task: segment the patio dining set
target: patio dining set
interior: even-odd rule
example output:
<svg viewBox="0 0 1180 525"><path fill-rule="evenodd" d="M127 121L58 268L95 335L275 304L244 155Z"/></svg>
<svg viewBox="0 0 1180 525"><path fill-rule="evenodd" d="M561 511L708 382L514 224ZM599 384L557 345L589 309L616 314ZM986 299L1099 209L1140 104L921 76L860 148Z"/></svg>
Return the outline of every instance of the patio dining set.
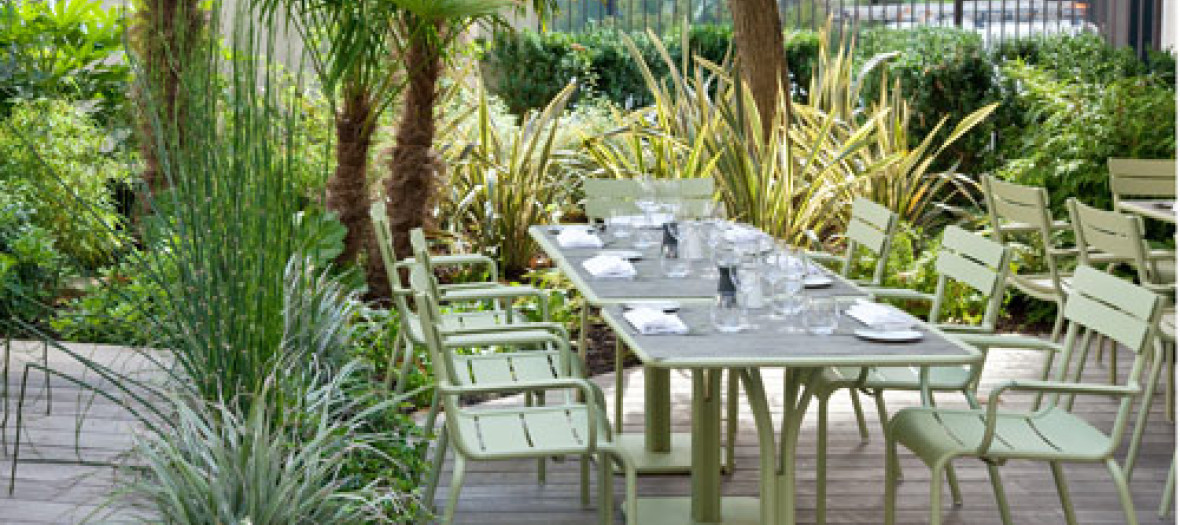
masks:
<svg viewBox="0 0 1180 525"><path fill-rule="evenodd" d="M1001 478L1002 465L1015 458L1049 463L1067 522L1077 524L1062 463L1101 463L1109 471L1127 523L1138 523L1129 486L1151 405L1166 370L1174 378L1175 326L1175 253L1149 244L1144 221L1176 222L1175 161L1109 160L1114 211L1068 200L1068 219L1052 217L1047 190L984 177L989 227L976 233L955 225L944 228L936 253L937 284L933 293L886 287L887 262L899 224L897 213L867 198L853 201L836 253L790 246L749 225L727 220L711 179L593 179L583 182L586 223L533 225L529 235L583 299L576 339L549 315L548 289L501 284L495 260L477 254L438 255L420 229L412 233L413 257L395 257L382 203L371 210L401 322L390 363L404 372L422 358L429 360L436 384L426 428L438 428L424 500L433 503L445 457L454 457L442 523L451 524L469 461L535 458L540 482L553 458L572 456L580 461L582 504L590 505L591 471L597 469L599 518L603 524L616 520L614 476L624 478L622 516L628 524L652 525L698 523L797 524L797 454L803 422L812 403L816 403L816 523L826 523L828 406L835 392L848 392L862 439L871 439L860 396L872 397L887 444L884 523L894 524L902 447L931 469L929 523L942 523L944 488L956 505L963 501L952 460L975 457L986 464L1003 524L1013 524ZM1053 330L1046 338L997 332L1005 292L1012 289L1057 307ZM722 496L724 476L734 469L738 414L744 409L753 418L759 457L758 497ZM615 335L614 413L602 391L585 377L591 316L594 311ZM1043 357L1038 380L1010 380L983 394L978 386L989 353L1010 349L1039 352ZM638 358L643 370L644 432L623 433L624 360L629 352ZM1092 395L1121 398L1113 428L1104 432L1073 410ZM690 475L690 495L674 497L638 494L638 475ZM951 290L968 290L984 299L972 325L944 312ZM435 269L455 266L478 269L486 281L441 284ZM671 371L691 374L691 406L678 408L671 394ZM884 391L917 391L922 403L888 414ZM1081 373L1090 360L1111 359L1107 383L1083 382ZM784 380L781 406L772 407L762 371L780 369ZM686 408L691 411L692 433L673 433L671 414ZM519 404L472 404L472 395L521 395ZM1001 409L1000 396L1030 395L1032 409ZM966 408L938 407L935 393L961 395ZM1166 515L1175 478L1174 460L1159 512ZM929 305L923 320L896 305ZM1166 414L1174 413L1172 380L1165 387ZM1133 361L1123 378L1113 366L1120 357Z"/></svg>

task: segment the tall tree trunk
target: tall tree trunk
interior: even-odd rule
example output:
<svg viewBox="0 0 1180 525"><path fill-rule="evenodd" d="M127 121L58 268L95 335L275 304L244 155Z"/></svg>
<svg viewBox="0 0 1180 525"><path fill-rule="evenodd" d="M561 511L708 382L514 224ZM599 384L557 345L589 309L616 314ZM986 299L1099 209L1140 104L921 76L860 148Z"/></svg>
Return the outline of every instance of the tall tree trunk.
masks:
<svg viewBox="0 0 1180 525"><path fill-rule="evenodd" d="M438 84L442 69L442 54L438 46L419 32L414 34L405 58L408 81L401 118L398 125L390 162L391 174L386 183L386 193L395 254L400 258L411 255L409 236L410 229L425 226L437 178L442 172L441 160L432 150L435 133L434 107L438 94Z"/></svg>
<svg viewBox="0 0 1180 525"><path fill-rule="evenodd" d="M337 263L342 265L356 261L361 253L368 253L366 272L369 293L376 297L389 297L390 290L380 255L376 248L372 225L369 216L368 164L375 124L373 101L363 89L345 89L340 110L335 117L336 147L336 165L333 175L327 182L326 208L336 214L347 231L344 241L344 250L337 259Z"/></svg>
<svg viewBox="0 0 1180 525"><path fill-rule="evenodd" d="M751 91L761 118L764 136L768 136L773 122L781 86L784 96L789 97L790 87L780 16L775 0L728 0L734 23L734 38L742 77Z"/></svg>
<svg viewBox="0 0 1180 525"><path fill-rule="evenodd" d="M134 96L137 101L138 125L140 133L140 145L145 167L142 177L151 195L167 185L161 173L157 150L161 143L182 143L184 131L175 125L182 121L184 106L180 83L182 69L200 40L200 34L204 27L204 16L199 7L199 0L145 0L136 15L132 35L133 47L139 55L142 76L136 87ZM151 115L159 117L158 127Z"/></svg>

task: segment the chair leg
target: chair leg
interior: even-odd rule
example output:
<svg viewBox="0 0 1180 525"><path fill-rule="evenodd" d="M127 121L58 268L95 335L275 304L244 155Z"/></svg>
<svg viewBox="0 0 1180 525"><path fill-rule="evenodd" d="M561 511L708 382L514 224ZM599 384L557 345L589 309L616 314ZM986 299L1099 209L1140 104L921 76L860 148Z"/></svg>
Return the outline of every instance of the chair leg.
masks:
<svg viewBox="0 0 1180 525"><path fill-rule="evenodd" d="M1136 513L1127 481L1122 470L1114 459L1111 458L1106 460L1106 464L1109 471L1115 484L1122 507L1127 525L1138 525Z"/></svg>
<svg viewBox="0 0 1180 525"><path fill-rule="evenodd" d="M52 411L52 401L53 397L52 392L52 387L50 379L50 372L48 358L49 344L47 339L43 341L42 354L42 360L45 368L43 369L45 382L46 396L46 406L45 415L51 415Z"/></svg>
<svg viewBox="0 0 1180 525"><path fill-rule="evenodd" d="M886 491L884 503L885 507L885 525L895 525L896 512L897 484L901 481L899 476L900 470L899 460L897 456L897 445L892 436L887 433L885 437L886 441Z"/></svg>
<svg viewBox="0 0 1180 525"><path fill-rule="evenodd" d="M625 481L625 496L624 505L625 521L626 525L638 525L637 508L638 508L637 493L637 476L635 468L629 457L620 454L616 454L616 458L620 466L624 473Z"/></svg>
<svg viewBox="0 0 1180 525"><path fill-rule="evenodd" d="M443 525L452 525L457 504L465 473L465 461L463 457L457 454L455 458L448 501L442 522Z"/></svg>
<svg viewBox="0 0 1180 525"><path fill-rule="evenodd" d="M828 405L830 398L830 392L823 392L817 396L817 423L816 464L816 525L826 525L826 490L827 486L826 469L827 434L828 418Z"/></svg>
<svg viewBox="0 0 1180 525"><path fill-rule="evenodd" d="M613 523L614 499L614 492L612 484L612 472L613 464L605 453L598 455L599 471L598 477L599 491L599 513L601 525L608 525Z"/></svg>
<svg viewBox="0 0 1180 525"><path fill-rule="evenodd" d="M1062 304L1058 303L1056 309L1056 315L1053 327L1051 333L1050 341L1057 342L1061 335L1064 324L1064 309Z"/></svg>
<svg viewBox="0 0 1180 525"><path fill-rule="evenodd" d="M884 402L884 395L883 390L877 389L873 393L880 424L884 433L887 434L888 430L889 417ZM899 467L897 473L898 479L904 479L904 475Z"/></svg>
<svg viewBox="0 0 1180 525"><path fill-rule="evenodd" d="M1001 522L1005 525L1012 525L1012 521L1010 509L1003 486L998 466L992 463L987 463L989 478L991 482L998 509L1001 516Z"/></svg>
<svg viewBox="0 0 1180 525"><path fill-rule="evenodd" d="M1068 525L1077 525L1077 519L1069 492L1068 486L1060 462L1052 461L1050 464L1052 472L1064 513L1066 521Z"/></svg>
<svg viewBox="0 0 1180 525"><path fill-rule="evenodd" d="M1109 384L1113 385L1118 384L1118 349L1115 340L1108 338L1103 338L1109 343L1110 351L1110 363L1108 373Z"/></svg>
<svg viewBox="0 0 1180 525"><path fill-rule="evenodd" d="M1165 392L1165 410L1166 420L1171 423L1175 422L1176 371L1175 354L1177 349L1175 343L1167 343L1161 345L1165 353L1165 357L1167 364L1168 376L1167 386Z"/></svg>
<svg viewBox="0 0 1180 525"><path fill-rule="evenodd" d="M392 390L394 386L395 374L394 376L393 371L398 369L397 364L402 347L403 342L405 338L403 331L399 331L398 335L394 339L393 345L391 349L387 369L387 374L385 380L385 386L387 390Z"/></svg>
<svg viewBox="0 0 1180 525"><path fill-rule="evenodd" d="M580 458L581 490L581 502L584 509L590 506L589 474L590 462L589 455L583 454Z"/></svg>
<svg viewBox="0 0 1180 525"><path fill-rule="evenodd" d="M1164 350L1161 343L1153 345L1154 350L1146 384L1141 395L1140 406L1132 431L1124 468L1122 469L1127 480L1131 479L1135 468L1143 437L1150 414L1155 392L1159 382L1163 366L1163 357Z"/></svg>
<svg viewBox="0 0 1180 525"><path fill-rule="evenodd" d="M539 484L545 484L547 480L546 459L545 457L539 457L537 460L537 476ZM525 401L526 407L531 407L540 405L540 396L544 395L543 393L533 392L525 392Z"/></svg>
<svg viewBox="0 0 1180 525"><path fill-rule="evenodd" d="M435 452L424 491L423 499L424 505L431 509L434 509L434 499L440 479L443 465L449 444L449 436L445 425L436 441L436 448Z"/></svg>
<svg viewBox="0 0 1180 525"><path fill-rule="evenodd" d="M1158 514L1160 518L1165 518L1170 510L1175 496L1175 487L1177 474L1176 469L1176 459L1174 455L1167 480L1165 486L1163 495L1160 506L1158 510Z"/></svg>
<svg viewBox="0 0 1180 525"><path fill-rule="evenodd" d="M733 473L736 466L736 443L738 428L738 418L739 376L736 371L730 370L728 373L726 417L727 418L726 437L726 447L725 470L727 474Z"/></svg>
<svg viewBox="0 0 1180 525"><path fill-rule="evenodd" d="M852 405L861 437L862 443L868 443L870 439L865 416L863 410L857 390L852 387L849 391Z"/></svg>
<svg viewBox="0 0 1180 525"><path fill-rule="evenodd" d="M942 493L942 485L945 469L945 465L940 462L935 465L932 471L932 476L930 488L930 525L940 525L942 517L941 501Z"/></svg>
<svg viewBox="0 0 1180 525"><path fill-rule="evenodd" d="M615 375L615 430L621 433L623 428L624 406L625 374L624 359L624 346L620 338L616 338L615 349L615 361L614 365Z"/></svg>

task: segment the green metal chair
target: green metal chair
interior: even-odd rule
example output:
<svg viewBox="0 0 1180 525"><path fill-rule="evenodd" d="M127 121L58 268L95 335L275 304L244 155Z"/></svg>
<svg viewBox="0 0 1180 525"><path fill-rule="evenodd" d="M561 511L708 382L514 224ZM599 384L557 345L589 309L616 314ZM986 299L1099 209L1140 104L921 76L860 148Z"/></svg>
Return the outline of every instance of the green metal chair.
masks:
<svg viewBox="0 0 1180 525"><path fill-rule="evenodd" d="M1082 262L1092 265L1092 253L1100 253L1105 256L1104 261L1125 263L1134 268L1139 285L1155 292L1169 303L1174 302L1176 288L1173 275L1166 275L1158 271L1160 258L1151 258L1152 251L1145 241L1143 223L1140 217L1095 208L1070 198L1067 202ZM1170 315L1162 315L1159 330L1161 343L1154 354L1139 412L1132 434L1125 467L1128 479L1132 476L1156 388L1162 375L1164 361L1168 360L1170 377L1174 377L1175 319L1174 309ZM1117 380L1117 347L1110 348L1110 383L1115 384ZM1170 380L1166 392L1166 413L1171 414L1174 401L1174 383Z"/></svg>
<svg viewBox="0 0 1180 525"><path fill-rule="evenodd" d="M476 384L470 381L468 371L454 365L461 362L453 350L466 346L463 342L443 336L439 329L436 303L425 293L415 295L420 320L434 367L436 387L447 415L438 445L439 450L447 450L449 441L454 440L454 464L447 504L442 517L442 524L450 525L453 520L468 461L534 458L540 460L561 455L598 456L600 524L613 523L612 462L622 468L626 484L626 518L629 525L636 525L636 475L633 463L627 454L614 446L602 392L594 384L579 378L566 376L526 382L494 381ZM562 403L556 405L476 408L461 406L461 395L529 393L538 391L561 392ZM558 351L556 355L568 373L576 358L558 336L550 336ZM517 333L508 332L495 335L505 344L511 345ZM583 495L587 492L587 479L583 477ZM571 392L581 393L581 402Z"/></svg>
<svg viewBox="0 0 1180 525"><path fill-rule="evenodd" d="M888 428L886 499L886 525L894 525L899 471L897 445L901 444L918 456L932 470L930 524L942 523L941 482L953 458L975 457L987 463L1003 524L1012 524L1010 512L999 476L999 466L1012 459L1049 461L1068 524L1077 524L1061 464L1065 462L1104 462L1113 478L1127 523L1133 525L1138 523L1125 476L1114 456L1123 438L1135 396L1141 390L1137 381L1148 359L1163 308L1163 299L1153 292L1087 266L1080 266L1074 274L1073 285L1063 306L1067 328L1054 380L1012 380L990 392L987 409L947 409L930 406L902 409L892 419ZM1103 335L1134 350L1136 357L1126 385L1083 384L1075 373L1095 333ZM1109 436L1068 409L1073 397L1080 394L1116 396L1122 398ZM999 410L999 396L1010 391L1049 395L1046 407L1029 411ZM923 400L929 402L931 392L923 387ZM1074 363L1075 354L1081 353L1079 363Z"/></svg>
<svg viewBox="0 0 1180 525"><path fill-rule="evenodd" d="M416 314L409 306L407 298L413 293L403 280L403 276L415 263L413 258L399 261L392 250L392 235L384 203L378 201L370 208L370 215L384 265L393 293L393 305L398 315L400 327L390 357L390 370L399 369L400 377L404 378L418 357L413 349L425 347L425 342ZM442 330L450 336L466 332L477 332L519 323L521 317L510 308L505 310L478 311L441 316ZM479 300L504 301L519 298L529 298L537 301L544 319L548 319L546 292L528 287L511 287L495 285L482 288L472 287L464 290L463 301ZM433 256L429 261L435 264L460 265L490 265L494 272L494 261L479 255ZM437 301L443 300L439 284L431 283L431 291ZM386 380L392 385L393 374ZM556 329L565 330L555 323ZM551 332L555 328L547 327ZM405 386L399 383L398 388Z"/></svg>
<svg viewBox="0 0 1180 525"><path fill-rule="evenodd" d="M806 257L829 266L839 266L839 274L857 283L869 291L882 286L893 241L899 222L899 216L886 207L866 198L858 197L852 202L848 227L844 235L846 242L845 251L842 255L816 251L809 251ZM860 400L855 390L851 390L850 394L854 411L862 441L868 441L869 434ZM866 250L875 260L872 273L866 278L856 278L855 272L857 259ZM813 232L807 232L817 246L821 244Z"/></svg>
<svg viewBox="0 0 1180 525"><path fill-rule="evenodd" d="M1172 159L1141 159L1109 158L1108 163L1111 190L1114 203L1114 209L1118 210L1123 200L1130 198L1142 198L1175 199L1177 195L1176 170L1176 161Z"/></svg>
<svg viewBox="0 0 1180 525"><path fill-rule="evenodd" d="M1006 278L1009 272L1010 250L1005 246L954 226L948 226L944 231L936 265L939 276L934 294L901 289L876 289L872 292L877 299L886 298L923 301L931 304L928 319L930 324L986 351L991 348L1032 348L1054 350L1058 345L1033 337L993 334L1001 308ZM842 389L860 389L874 396L883 430L889 422L883 394L887 390L907 390L916 391L921 389L920 371L907 367L842 367L825 369L820 376L816 389L818 418L817 459L817 524L826 523L826 459L828 406L831 395ZM943 323L942 308L949 284L953 281L967 286L986 296L987 302L978 325ZM970 367L934 367L929 370L929 390L961 393L972 408L979 408L975 394L982 364ZM948 480L957 505L960 501L959 490L953 474L948 471Z"/></svg>
<svg viewBox="0 0 1180 525"><path fill-rule="evenodd" d="M1065 259L1077 256L1077 250L1058 247L1053 239L1054 233L1070 229L1069 223L1064 221L1054 221L1050 214L1048 192L1042 187L1026 186L1003 181L989 175L984 177L982 181L990 218L992 233L998 241L1007 245L1022 244L1021 235L1031 236L1027 245L1043 252L1046 270L1038 272L1030 272L1023 266L1009 278L1009 284L1024 294L1038 300L1053 303L1056 307L1056 315L1051 335L1053 341L1059 338L1063 324L1062 306L1070 286L1071 273L1062 270Z"/></svg>
<svg viewBox="0 0 1180 525"><path fill-rule="evenodd" d="M852 203L848 227L845 234L846 246L844 254L834 254L815 251L807 253L809 258L828 264L839 264L841 275L854 280L867 287L880 287L884 280L888 258L899 222L898 215L884 206L863 197L858 197ZM866 278L858 278L854 275L857 261L863 248L875 259L872 274Z"/></svg>

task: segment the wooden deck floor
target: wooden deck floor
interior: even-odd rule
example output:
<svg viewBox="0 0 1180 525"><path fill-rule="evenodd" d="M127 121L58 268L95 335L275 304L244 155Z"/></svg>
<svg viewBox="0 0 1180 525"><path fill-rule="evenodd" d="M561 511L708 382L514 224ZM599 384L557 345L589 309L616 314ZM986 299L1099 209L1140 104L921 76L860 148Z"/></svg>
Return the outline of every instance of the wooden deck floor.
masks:
<svg viewBox="0 0 1180 525"><path fill-rule="evenodd" d="M71 463L39 463L26 460L76 461L75 430L81 415L82 426L77 438L83 460L119 462L131 443L132 418L112 403L87 395L63 381L53 380L53 412L46 416L43 381L35 380L26 407L25 438L13 497L6 493L13 442L13 421L6 428L0 499L0 524L49 524L130 522L136 514L118 506L110 506L112 489L118 485L115 468ZM596 524L595 511L578 509L576 462L551 463L548 483L542 487L535 482L535 463L527 461L473 463L463 492L458 517L460 523L489 525ZM873 409L865 405L874 437L866 446L860 443L846 396L833 398L831 424L829 522L844 524L869 524L882 522L884 454ZM1017 524L1065 523L1048 468L1039 463L1013 462L1002 469ZM1156 406L1132 487L1142 523L1164 523L1154 516L1175 443L1174 426L1164 420L1162 402ZM1124 522L1105 469L1093 464L1066 467L1081 524L1116 524ZM957 465L966 500L963 508L946 508L947 524L994 524L1000 522L982 463L961 460ZM928 470L903 450L903 466L908 480L901 487L899 524L925 523ZM757 495L757 449L748 412L743 411L736 472L724 483L727 495ZM814 513L814 418L806 420L799 455L801 523L811 523ZM1003 350L993 354L985 373L984 388L1007 379L1034 375L1036 354ZM642 429L642 375L637 368L627 372L626 431ZM640 485L640 495L688 495L688 476L643 476ZM97 359L132 371L139 365L127 350L109 346L74 346ZM674 373L675 430L687 431L690 390L686 374ZM1109 398L1088 398L1084 411L1100 427L1109 427L1115 405ZM916 395L892 392L887 398L891 409L917 404ZM15 346L15 364L39 357L39 346ZM779 404L777 372L764 373L774 404ZM50 353L51 365L70 371L72 360ZM1104 380L1106 369L1092 364L1087 370L1091 380ZM605 375L595 379L612 395L613 376ZM19 372L9 376L9 388L19 387ZM942 397L944 405L962 403L951 396ZM1022 401L1012 398L1006 402L1019 407Z"/></svg>
<svg viewBox="0 0 1180 525"><path fill-rule="evenodd" d="M596 511L579 509L577 461L550 464L548 483L537 485L534 461L471 462L456 518L457 523L487 525L596 524ZM838 394L832 399L830 421L828 522L835 524L870 524L883 522L884 448L871 400L864 405L873 437L869 444L861 444L847 394ZM1165 523L1155 516L1175 445L1175 426L1165 420L1161 394L1154 409L1131 487L1141 523ZM1002 468L1005 486L1014 514L1017 524L1065 523L1048 464L1014 461ZM1084 464L1065 466L1080 524L1124 524L1123 516L1105 466ZM945 495L944 523L981 525L1001 523L983 462L961 459L956 465L965 499L963 507L951 508ZM906 481L900 486L898 524L927 523L929 470L903 448L901 453ZM724 482L725 495L757 496L757 444L750 413L743 407L738 443L736 472ZM814 522L815 418L811 413L805 422L798 456L800 523ZM1037 352L994 351L985 370L982 393L991 385L1014 378L1036 377L1040 356ZM625 402L625 431L641 432L643 421L643 376L639 369L628 369ZM660 475L640 477L639 496L676 496L689 494L689 476ZM690 380L687 372L673 374L674 431L689 431ZM1108 430L1117 405L1111 398L1088 398L1081 410L1092 423ZM764 376L774 406L781 406L781 372L765 371ZM916 394L891 393L886 396L891 411L920 403ZM1107 368L1090 363L1086 370L1090 380L1105 381ZM613 377L609 375L594 379L605 389L609 403L613 392ZM938 398L944 406L966 405L961 398L946 393ZM1013 408L1028 404L1018 396L1004 401ZM440 489L439 504L445 496L449 475L445 474ZM1119 364L1126 367L1131 357L1124 349Z"/></svg>
<svg viewBox="0 0 1180 525"><path fill-rule="evenodd" d="M132 444L133 418L115 403L92 394L60 378L51 377L52 411L46 414L47 395L44 376L35 372L30 378L23 414L21 447L13 494L7 494L15 444L15 416L22 371L26 362L41 362L41 344L13 342L11 368L7 383L9 396L1 401L8 416L0 463L0 524L140 523L135 518L143 516L122 505L112 494L120 486L117 469L109 465L123 463ZM143 361L134 352L115 346L70 344L71 348L96 361L127 372L144 370ZM86 377L89 382L98 382L94 374L86 375L77 361L51 349L48 355L51 368L78 377Z"/></svg>

